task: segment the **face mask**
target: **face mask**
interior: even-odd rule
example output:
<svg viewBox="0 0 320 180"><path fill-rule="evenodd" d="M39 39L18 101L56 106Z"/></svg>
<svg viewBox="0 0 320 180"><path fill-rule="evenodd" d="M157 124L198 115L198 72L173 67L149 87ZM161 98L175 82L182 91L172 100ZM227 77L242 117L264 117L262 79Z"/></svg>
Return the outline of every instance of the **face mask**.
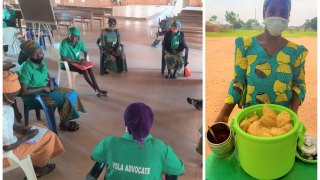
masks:
<svg viewBox="0 0 320 180"><path fill-rule="evenodd" d="M116 28L114 27L108 27L109 30L114 30Z"/></svg>
<svg viewBox="0 0 320 180"><path fill-rule="evenodd" d="M178 29L172 29L173 32L176 33L180 30Z"/></svg>
<svg viewBox="0 0 320 180"><path fill-rule="evenodd" d="M43 61L43 57L39 58L41 59L32 59L30 58L31 61L37 64L39 64Z"/></svg>
<svg viewBox="0 0 320 180"><path fill-rule="evenodd" d="M279 17L269 17L264 20L264 22L266 27L269 33L273 36L277 36L281 35L284 30L288 27L289 20Z"/></svg>

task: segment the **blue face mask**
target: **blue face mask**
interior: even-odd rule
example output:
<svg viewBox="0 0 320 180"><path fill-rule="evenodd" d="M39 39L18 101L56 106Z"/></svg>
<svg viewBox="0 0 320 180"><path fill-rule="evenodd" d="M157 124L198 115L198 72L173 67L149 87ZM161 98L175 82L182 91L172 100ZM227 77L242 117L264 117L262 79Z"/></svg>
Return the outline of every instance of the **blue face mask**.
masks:
<svg viewBox="0 0 320 180"><path fill-rule="evenodd" d="M109 30L114 30L116 28L114 27L108 27Z"/></svg>

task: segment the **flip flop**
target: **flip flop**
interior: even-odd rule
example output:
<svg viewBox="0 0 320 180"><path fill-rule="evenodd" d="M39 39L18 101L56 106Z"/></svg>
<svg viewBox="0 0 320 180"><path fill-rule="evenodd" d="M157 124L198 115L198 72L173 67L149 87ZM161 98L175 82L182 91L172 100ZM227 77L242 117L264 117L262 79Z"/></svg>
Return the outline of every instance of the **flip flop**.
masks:
<svg viewBox="0 0 320 180"><path fill-rule="evenodd" d="M48 167L47 171L41 175L35 177L39 178L52 172L53 172L54 168L55 170L56 165L53 163L49 163L46 165L44 165ZM28 180L26 176L23 180Z"/></svg>
<svg viewBox="0 0 320 180"><path fill-rule="evenodd" d="M79 128L78 124L74 121L70 121L70 123L68 129L69 130L59 129L63 131L68 131L73 132L79 130Z"/></svg>
<svg viewBox="0 0 320 180"><path fill-rule="evenodd" d="M187 100L189 104L193 105L196 109L200 110L199 105L198 107L200 100L190 98L189 96L187 99Z"/></svg>
<svg viewBox="0 0 320 180"><path fill-rule="evenodd" d="M108 91L100 90L100 94L103 96L109 97L107 95Z"/></svg>
<svg viewBox="0 0 320 180"><path fill-rule="evenodd" d="M176 74L171 78L176 79L178 78L178 75Z"/></svg>
<svg viewBox="0 0 320 180"><path fill-rule="evenodd" d="M172 74L168 74L168 75L164 77L167 79L171 78Z"/></svg>

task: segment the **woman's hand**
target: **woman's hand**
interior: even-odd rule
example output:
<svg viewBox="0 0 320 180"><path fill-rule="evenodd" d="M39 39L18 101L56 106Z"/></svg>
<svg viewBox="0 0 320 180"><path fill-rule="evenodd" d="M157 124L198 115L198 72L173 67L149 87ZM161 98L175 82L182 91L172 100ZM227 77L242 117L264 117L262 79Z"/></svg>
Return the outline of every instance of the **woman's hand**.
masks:
<svg viewBox="0 0 320 180"><path fill-rule="evenodd" d="M20 126L14 125L13 127L14 131L20 134L25 134L28 130L29 132L29 128L25 126Z"/></svg>
<svg viewBox="0 0 320 180"><path fill-rule="evenodd" d="M235 104L224 104L224 105L221 111L215 121L215 123L219 122L223 122L228 123L228 119L229 119L231 113L235 106Z"/></svg>
<svg viewBox="0 0 320 180"><path fill-rule="evenodd" d="M36 136L39 132L39 130L37 129L32 129L34 130L30 130L26 132L22 138L24 138L24 142L25 141L29 140Z"/></svg>
<svg viewBox="0 0 320 180"><path fill-rule="evenodd" d="M86 60L82 58L79 60L78 59L78 64L82 65L86 65Z"/></svg>
<svg viewBox="0 0 320 180"><path fill-rule="evenodd" d="M55 88L54 85L50 85L49 87L51 92L54 91Z"/></svg>
<svg viewBox="0 0 320 180"><path fill-rule="evenodd" d="M225 115L221 115L219 114L215 121L215 123L219 122L223 122L228 123L228 121L229 117Z"/></svg>
<svg viewBox="0 0 320 180"><path fill-rule="evenodd" d="M172 52L173 55L176 55L177 53L176 49L175 51L174 49Z"/></svg>
<svg viewBox="0 0 320 180"><path fill-rule="evenodd" d="M49 87L50 86L46 86L42 87L42 92L46 93L50 93L51 91Z"/></svg>

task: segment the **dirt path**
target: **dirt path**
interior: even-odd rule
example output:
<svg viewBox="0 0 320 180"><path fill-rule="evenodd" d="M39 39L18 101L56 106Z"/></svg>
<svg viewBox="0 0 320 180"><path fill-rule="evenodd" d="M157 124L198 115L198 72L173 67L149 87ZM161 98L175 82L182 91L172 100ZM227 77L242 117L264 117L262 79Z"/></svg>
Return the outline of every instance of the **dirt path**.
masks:
<svg viewBox="0 0 320 180"><path fill-rule="evenodd" d="M227 94L230 83L233 77L234 68L233 70L235 43L235 37L227 37L225 38L206 38L206 77L206 126L213 124L223 105ZM298 115L301 122L303 122L307 129L306 134L310 134L317 137L317 38L304 37L300 38L289 38L287 39L299 45L304 45L309 51L306 61L306 68L305 66L306 77L307 93L306 98L303 104L299 109ZM241 110L236 107L230 117L232 117ZM210 149L206 143L206 157L211 153ZM231 123L231 119L229 119L229 124Z"/></svg>

